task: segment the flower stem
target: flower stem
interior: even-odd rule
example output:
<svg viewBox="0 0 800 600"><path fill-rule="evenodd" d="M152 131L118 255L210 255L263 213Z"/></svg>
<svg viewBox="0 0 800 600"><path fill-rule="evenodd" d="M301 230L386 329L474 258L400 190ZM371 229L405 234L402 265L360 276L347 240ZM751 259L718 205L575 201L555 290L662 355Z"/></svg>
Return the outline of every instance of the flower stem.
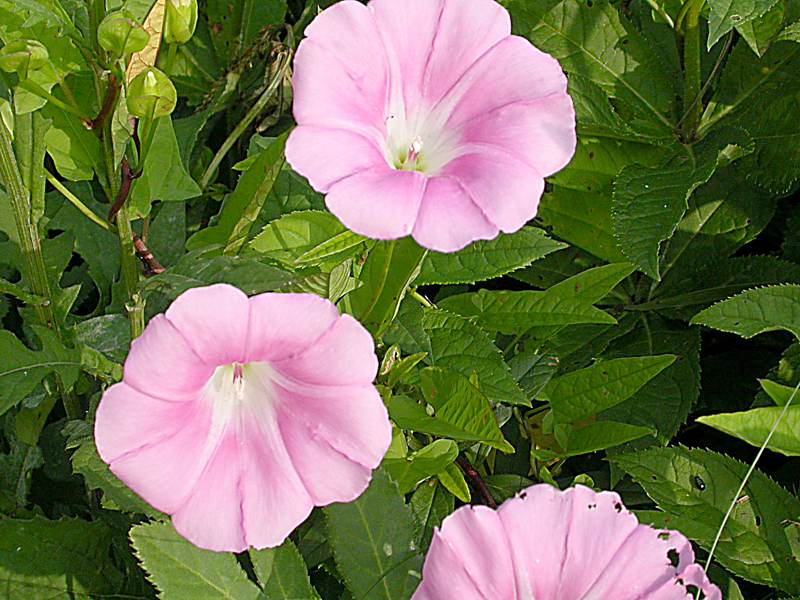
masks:
<svg viewBox="0 0 800 600"><path fill-rule="evenodd" d="M687 0L688 6L685 14L684 25L685 31L683 53L684 51L684 105L686 112L682 129L684 133L683 137L685 141L691 141L695 135L703 110L701 94L701 55L700 22L700 13L704 4L705 0Z"/></svg>
<svg viewBox="0 0 800 600"><path fill-rule="evenodd" d="M492 508L497 508L497 504L488 488L478 472L463 455L459 455L455 461L481 497L483 504Z"/></svg>
<svg viewBox="0 0 800 600"><path fill-rule="evenodd" d="M227 153L256 118L263 110L272 97L281 86L286 72L291 62L291 54L286 52L279 59L280 63L267 87L248 112L224 141L212 159L201 178L200 188L204 190Z"/></svg>

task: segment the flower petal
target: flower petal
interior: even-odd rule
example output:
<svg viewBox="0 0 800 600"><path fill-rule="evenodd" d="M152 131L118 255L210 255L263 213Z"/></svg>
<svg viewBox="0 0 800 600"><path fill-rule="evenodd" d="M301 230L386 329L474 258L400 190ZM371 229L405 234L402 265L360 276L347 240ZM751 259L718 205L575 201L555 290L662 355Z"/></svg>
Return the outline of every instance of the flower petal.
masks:
<svg viewBox="0 0 800 600"><path fill-rule="evenodd" d="M340 181L331 187L326 197L326 203L331 212L340 219L345 226L359 234L378 239L396 239L410 234L415 223L426 184L426 177L418 172L392 170L388 167L364 171Z"/></svg>
<svg viewBox="0 0 800 600"><path fill-rule="evenodd" d="M180 427L173 421L167 422L161 427L175 431L168 437L137 448L111 461L109 467L114 474L147 502L162 512L172 514L182 505L205 468L216 446L216 441L211 438L212 413L208 404L201 401L187 403L191 408L180 421Z"/></svg>
<svg viewBox="0 0 800 600"><path fill-rule="evenodd" d="M124 382L142 393L166 400L191 399L195 397L212 375L216 365L206 363L194 352L183 335L175 328L165 315L157 315L149 322L142 335L133 341L127 358L124 365Z"/></svg>
<svg viewBox="0 0 800 600"><path fill-rule="evenodd" d="M482 212L471 199L466 191L456 180L446 177L437 177L429 179L412 235L421 246L440 252L454 252L477 240L494 238L498 233L498 227L487 220Z"/></svg>
<svg viewBox="0 0 800 600"><path fill-rule="evenodd" d="M438 100L472 64L497 43L511 34L510 17L507 10L493 0L444 0L444 7L440 17L432 47L428 60L423 85L423 95L431 102Z"/></svg>
<svg viewBox="0 0 800 600"><path fill-rule="evenodd" d="M183 336L187 343L204 362L213 365L219 365L243 361L249 322L249 305L247 296L236 287L224 283L191 289L183 293L173 302L165 313L167 318Z"/></svg>
<svg viewBox="0 0 800 600"><path fill-rule="evenodd" d="M256 548L275 547L283 543L290 533L307 518L313 508L314 504L298 475L287 452L278 427L276 413L266 411L259 415L253 414L244 427L240 444L242 455L243 474L241 482L243 523L247 544Z"/></svg>
<svg viewBox="0 0 800 600"><path fill-rule="evenodd" d="M544 189L544 179L527 164L498 148L488 147L475 148L453 160L440 173L454 178L466 189L471 198L489 220L506 233L511 233L519 229L536 214L538 203Z"/></svg>
<svg viewBox="0 0 800 600"><path fill-rule="evenodd" d="M323 194L336 182L349 176L372 167L386 166L386 159L377 145L372 141L362 135L340 129L333 129L315 126L299 126L292 131L287 141L285 150L286 160L296 172L307 177L312 187Z"/></svg>
<svg viewBox="0 0 800 600"><path fill-rule="evenodd" d="M242 493L240 486L243 471L240 461L240 450L235 432L229 432L224 437L185 501L173 515L172 519L175 530L197 546L209 550L239 552L247 548L241 515Z"/></svg>
<svg viewBox="0 0 800 600"><path fill-rule="evenodd" d="M318 125L366 132L376 136L385 130L383 119L388 93L388 72L383 46L368 8L357 2L349 1L340 2L320 13L306 29L306 38L300 43L294 61L293 86L294 93L293 110L296 121L302 125Z"/></svg>
<svg viewBox="0 0 800 600"><path fill-rule="evenodd" d="M246 361L280 361L301 353L311 346L338 321L339 313L335 305L328 300L312 294L302 293L265 293L250 298L250 326Z"/></svg>
<svg viewBox="0 0 800 600"><path fill-rule="evenodd" d="M558 92L529 102L508 104L480 114L464 123L462 127L462 140L468 144L482 144L499 146L512 155L524 161L544 177L548 177L568 164L574 153L576 145L575 114L571 99L565 92Z"/></svg>
<svg viewBox="0 0 800 600"><path fill-rule="evenodd" d="M293 465L315 505L322 506L337 502L349 502L358 497L368 486L373 470L362 465L337 450L310 426L293 414L283 410L278 417L281 435Z"/></svg>
<svg viewBox="0 0 800 600"><path fill-rule="evenodd" d="M130 452L166 439L176 434L196 410L192 402L173 402L157 399L141 393L123 382L112 385L106 390L96 412L94 432L98 453L105 462L109 463Z"/></svg>
<svg viewBox="0 0 800 600"><path fill-rule="evenodd" d="M350 460L370 469L377 467L391 444L391 426L386 409L380 396L373 385L331 387L310 385L285 379L275 382L275 388L281 399L281 403L278 409L282 424L293 418L309 429L313 438L323 441Z"/></svg>
<svg viewBox="0 0 800 600"><path fill-rule="evenodd" d="M551 56L537 49L527 39L517 36L509 36L495 45L470 67L442 99L436 109L450 115L446 126L454 128L477 116L510 104L535 100L553 94L566 94L567 80L558 62Z"/></svg>
<svg viewBox="0 0 800 600"><path fill-rule="evenodd" d="M513 566L503 524L496 511L482 506L465 506L457 510L444 520L441 531L435 533L423 570L423 582L420 587L432 598L440 599L513 600L517 597L513 572Z"/></svg>

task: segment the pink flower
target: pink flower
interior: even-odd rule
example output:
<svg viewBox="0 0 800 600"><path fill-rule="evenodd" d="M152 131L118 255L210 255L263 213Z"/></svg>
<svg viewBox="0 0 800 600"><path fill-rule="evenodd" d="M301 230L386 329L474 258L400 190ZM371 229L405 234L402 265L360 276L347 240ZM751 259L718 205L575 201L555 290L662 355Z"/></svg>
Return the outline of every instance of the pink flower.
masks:
<svg viewBox="0 0 800 600"><path fill-rule="evenodd" d="M722 600L720 590L710 583L701 567L695 563L692 547L685 537L675 531L661 531L639 524L635 516L624 508L617 494L609 492L598 493L580 485L562 492L546 484L533 485L495 510L480 506L460 508L446 518L440 531L436 531L423 568L423 580L411 600L688 600L694 597L686 588L693 586L701 590L707 600Z"/></svg>
<svg viewBox="0 0 800 600"><path fill-rule="evenodd" d="M313 507L356 498L365 488L391 441L391 428L383 402L372 383L378 368L371 335L349 315L340 316L334 304L315 295L266 293L248 299L243 292L226 284L185 291L167 310L150 321L142 336L134 341L124 367L124 380L106 390L96 415L95 436L99 454L119 478L154 507L172 516L175 529L198 547L227 552L277 546L308 516Z"/></svg>
<svg viewBox="0 0 800 600"><path fill-rule="evenodd" d="M493 238L500 232L515 232L536 214L545 178L567 165L576 144L574 111L566 89L567 81L557 61L511 32L509 13L493 0L372 0L368 6L345 0L325 10L308 26L294 62L294 113L298 126L289 137L285 154L291 166L326 196L327 206L349 229L372 238L395 239L411 234L420 245L439 251L455 251L476 240Z"/></svg>

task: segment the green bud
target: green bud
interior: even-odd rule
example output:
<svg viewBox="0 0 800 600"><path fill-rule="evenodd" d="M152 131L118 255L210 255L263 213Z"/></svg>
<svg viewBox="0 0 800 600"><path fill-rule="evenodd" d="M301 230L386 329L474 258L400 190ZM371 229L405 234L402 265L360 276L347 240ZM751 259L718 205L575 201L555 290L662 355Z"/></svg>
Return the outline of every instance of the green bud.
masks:
<svg viewBox="0 0 800 600"><path fill-rule="evenodd" d="M107 15L100 24L97 31L98 41L101 47L116 57L118 57L140 51L146 46L149 40L149 34L133 17L128 11L117 11Z"/></svg>
<svg viewBox="0 0 800 600"><path fill-rule="evenodd" d="M197 0L166 0L166 11L164 27L164 39L167 43L172 44L176 43L181 44L186 43L192 36L195 30L198 16L198 7Z"/></svg>
<svg viewBox="0 0 800 600"><path fill-rule="evenodd" d="M138 74L130 83L127 92L127 106L130 114L139 118L156 118L168 115L174 110L177 100L177 92L170 79L161 71L155 68L150 68Z"/></svg>
<svg viewBox="0 0 800 600"><path fill-rule="evenodd" d="M37 70L47 65L49 61L49 55L47 50L40 42L33 40L15 40L5 45L0 51L0 69L10 73L15 72L22 78L27 78L27 74L29 70Z"/></svg>

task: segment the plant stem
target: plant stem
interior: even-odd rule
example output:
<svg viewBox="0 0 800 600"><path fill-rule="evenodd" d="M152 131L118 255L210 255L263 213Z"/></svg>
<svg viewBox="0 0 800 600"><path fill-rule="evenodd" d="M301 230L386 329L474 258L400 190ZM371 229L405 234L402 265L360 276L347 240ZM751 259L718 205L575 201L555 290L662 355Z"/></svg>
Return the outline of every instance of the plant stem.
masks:
<svg viewBox="0 0 800 600"><path fill-rule="evenodd" d="M24 185L14 152L10 132L0 122L0 175L11 201L18 233L20 246L25 261L26 271L25 275L33 293L48 300L47 304L35 308L41 322L56 332L60 336L60 331L56 323L53 308L52 295L49 285L38 232L31 219L31 207L28 191Z"/></svg>
<svg viewBox="0 0 800 600"><path fill-rule="evenodd" d="M200 183L200 188L204 190L209 183L214 173L228 152L256 118L263 110L272 97L280 87L291 61L291 53L285 53L280 59L281 63L267 87L248 112L224 141L203 174Z"/></svg>
<svg viewBox="0 0 800 600"><path fill-rule="evenodd" d="M478 472L463 455L459 455L455 461L481 497L483 504L492 508L497 508L497 505L491 493Z"/></svg>
<svg viewBox="0 0 800 600"><path fill-rule="evenodd" d="M685 141L691 141L699 124L703 109L701 94L701 51L700 28L700 14L705 0L686 0L689 4L684 21L685 28L684 47L684 105L687 109L682 130L684 133L683 137Z"/></svg>
<svg viewBox="0 0 800 600"><path fill-rule="evenodd" d="M70 113L80 118L84 122L90 121L90 119L81 113L79 109L64 102L31 80L23 80L18 83L19 87L29 92L34 94L60 108L65 111Z"/></svg>

